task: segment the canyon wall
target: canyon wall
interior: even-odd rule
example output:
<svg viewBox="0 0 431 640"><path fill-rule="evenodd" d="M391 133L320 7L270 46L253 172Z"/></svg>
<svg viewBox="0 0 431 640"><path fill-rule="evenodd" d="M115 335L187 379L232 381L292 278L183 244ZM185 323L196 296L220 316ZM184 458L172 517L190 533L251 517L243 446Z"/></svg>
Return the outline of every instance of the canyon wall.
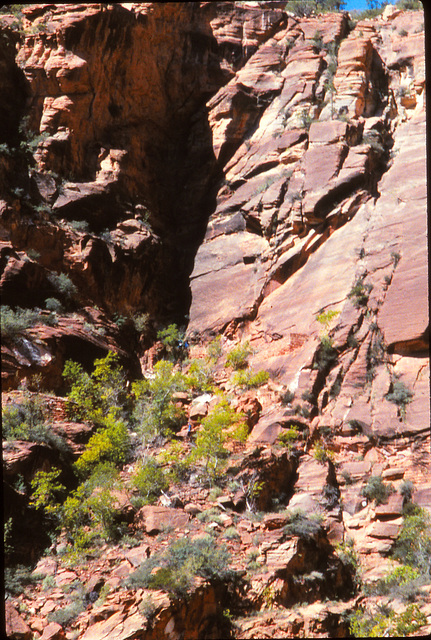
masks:
<svg viewBox="0 0 431 640"><path fill-rule="evenodd" d="M66 436L76 459L91 435L89 425L70 422L65 412L63 366L70 357L91 371L94 359L115 351L130 381L154 374L153 365L161 348L156 333L173 322L185 330L191 357L200 357L216 337L225 353L239 344L249 344L251 370L269 372L269 383L240 397L222 365L217 372L219 384L248 417L248 442L229 467L242 487L253 478L262 483L257 506L263 519L246 518L244 492L225 489L218 503L193 483L175 489L181 497L132 515L145 540L136 549L108 548L102 561L69 570L42 559L37 567L56 579L56 589L80 579L91 592L105 580L112 590L105 605L83 612L74 630L81 638L215 637L226 632L228 637L339 636L348 634L347 615L360 606L351 568L336 555L336 545L351 541L361 561L364 579L378 579L392 564L389 555L403 522L403 500L398 492L383 506L364 499L362 489L373 475L395 483L412 482L416 504L431 511L429 443L430 408L426 150L426 92L423 12L387 8L382 15L355 23L345 11L300 18L287 12L285 1L25 5L21 25L13 15L0 15L0 233L2 317L2 386L7 404L36 384L59 394L48 398L55 430ZM156 590L151 620L142 610L143 590L128 593L120 583L139 563L185 531L200 536L205 525L194 516L211 507L219 509L225 520L211 523L215 532L235 524L237 535L230 540L235 569L244 574L251 549L264 569L243 588L196 581L189 607ZM18 477L29 483L37 470L65 464L55 452L39 444L7 441L3 453L10 512L28 515L23 495L12 486ZM73 637L45 619L56 603L40 593L19 600L35 610L23 620L9 604L8 625L28 637ZM314 531L311 542L281 534L289 519L274 508L276 503L308 514L323 508L326 528ZM280 450L280 438L293 427L304 434L294 455ZM209 409L206 399L187 408L196 428ZM318 442L329 454L320 461L313 454ZM239 615L236 628L229 622L229 606ZM429 587L423 605L430 624ZM43 526L33 512L32 528Z"/></svg>

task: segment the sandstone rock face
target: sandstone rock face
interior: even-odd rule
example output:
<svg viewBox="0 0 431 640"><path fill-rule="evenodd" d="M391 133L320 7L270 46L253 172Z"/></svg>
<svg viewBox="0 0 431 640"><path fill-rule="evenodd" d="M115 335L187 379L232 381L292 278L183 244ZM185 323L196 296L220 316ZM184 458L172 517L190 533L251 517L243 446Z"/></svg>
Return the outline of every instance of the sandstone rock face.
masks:
<svg viewBox="0 0 431 640"><path fill-rule="evenodd" d="M69 421L63 397L44 395L53 436L62 436L70 449L66 457L47 443L10 440L3 443L6 534L13 522L14 561L30 563L37 582L8 595L6 614L10 637L144 640L229 637L347 637L350 615L362 606L389 605L401 611L406 604L396 598L363 595L355 580L375 582L394 569L392 554L410 499L431 514L428 289L424 13L387 7L382 16L352 24L346 12L298 17L287 12L285 1L264 3L203 2L25 5L20 31L13 30L14 16L0 15L0 286L2 294L2 385L5 407L21 402L18 386L39 385L64 395L63 364L73 358L90 373L95 359L115 351L125 371L131 405L134 379L154 379L154 364L169 352L156 333L174 322L187 332L186 362L175 364L188 374L191 356L210 368L217 391L179 390L172 399L188 416L174 437L175 452L160 442L142 445L136 422L130 420L134 450L119 472L122 488L110 487L110 501L118 517L111 537L86 550L73 566L66 565L75 533L64 528L44 559L39 557L52 542L46 532L47 514L28 505L36 472L58 469L68 490L79 482L72 467L94 431L94 426ZM245 442L229 438L217 487L204 463L188 473L181 466L193 451L220 389L246 427ZM154 574L174 541L209 539L214 543L214 568L223 545L236 579L192 578L186 600L177 597L190 566L197 574L200 558L189 558L185 569L160 574L160 590L147 588L146 560ZM131 478L136 460L151 455L167 478L176 478L155 504L142 506ZM245 342L250 352L244 385L237 383L227 353ZM365 491L376 476L390 489L381 505ZM270 381L249 390L246 375L267 370ZM419 601L431 627L429 587L424 586ZM216 336L220 353L209 357L209 343ZM80 533L92 536L86 520Z"/></svg>

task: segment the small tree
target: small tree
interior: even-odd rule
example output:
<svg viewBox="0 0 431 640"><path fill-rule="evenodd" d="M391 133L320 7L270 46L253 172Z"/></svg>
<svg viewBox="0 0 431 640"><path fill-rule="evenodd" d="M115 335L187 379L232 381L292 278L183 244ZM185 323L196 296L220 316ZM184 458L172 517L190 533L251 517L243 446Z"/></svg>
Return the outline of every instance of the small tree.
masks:
<svg viewBox="0 0 431 640"><path fill-rule="evenodd" d="M146 442L159 436L170 437L174 429L179 426L184 418L184 412L177 407L173 399L173 393L185 390L186 384L184 377L179 371L174 370L174 364L165 360L161 360L154 367L155 376L151 379L145 379L133 383L132 390L135 397L135 404L133 415L136 423L136 427Z"/></svg>
<svg viewBox="0 0 431 640"><path fill-rule="evenodd" d="M192 452L190 457L191 461L203 461L205 465L205 472L210 479L213 480L221 473L220 463L228 454L225 443L229 436L239 439L243 439L246 432L242 421L242 417L235 413L229 406L226 400L222 400L208 416L203 420L201 429L198 433L196 440L196 445ZM235 424L237 427L234 433L228 432Z"/></svg>

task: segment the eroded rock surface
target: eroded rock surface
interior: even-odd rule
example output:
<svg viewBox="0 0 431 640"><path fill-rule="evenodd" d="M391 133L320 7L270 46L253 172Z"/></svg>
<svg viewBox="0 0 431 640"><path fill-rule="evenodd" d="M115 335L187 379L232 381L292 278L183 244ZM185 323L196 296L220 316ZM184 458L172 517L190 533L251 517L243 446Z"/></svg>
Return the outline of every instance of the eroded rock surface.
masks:
<svg viewBox="0 0 431 640"><path fill-rule="evenodd" d="M65 456L48 442L4 441L5 518L18 522L15 556L30 563L38 580L7 599L7 628L14 637L95 639L254 637L340 637L350 634L348 618L360 606L384 602L358 593L358 579L373 583L395 567L391 556L409 500L431 513L429 437L429 325L427 272L425 71L423 11L385 10L384 15L352 25L346 12L299 18L286 12L284 1L264 4L222 2L25 5L20 33L12 29L15 17L1 15L0 232L1 289L6 330L2 345L2 384L5 406L20 404L24 387L34 384L64 394L64 361L74 358L89 372L95 359L114 351L129 381L154 376L154 365L167 350L157 338L158 330L173 321L186 328L190 359L205 359L211 339L219 335L220 353L212 363L215 382L246 422L246 442L230 442L221 488L204 486L198 472L162 491L155 504L138 505L127 483L141 458L164 453L166 442L148 452L133 432L134 457L120 471L128 489L110 492L124 534L69 567L63 555L72 542L68 530L51 542L41 513L28 505L35 473L58 468L68 490L79 482L72 467L96 429L89 423L72 422L63 398L44 394L52 436L60 436L68 448ZM160 558L173 543L185 537L192 541L208 536L228 549L235 578L218 581L195 576L186 602L169 585L161 591L126 582L147 559ZM186 457L192 450L217 395L179 391L174 398L186 417L174 440ZM242 389L226 359L230 350L248 341L251 352L247 372L265 369L271 378L259 388ZM363 495L372 477L381 478L393 491L381 504ZM420 594L425 634L431 622L430 585L424 585ZM174 461L167 460L162 468L177 473Z"/></svg>

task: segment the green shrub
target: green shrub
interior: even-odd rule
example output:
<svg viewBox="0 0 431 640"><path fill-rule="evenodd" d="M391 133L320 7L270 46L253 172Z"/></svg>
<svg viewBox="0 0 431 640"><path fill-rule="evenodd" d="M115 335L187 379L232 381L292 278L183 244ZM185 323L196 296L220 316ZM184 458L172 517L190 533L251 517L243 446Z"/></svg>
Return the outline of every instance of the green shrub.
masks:
<svg viewBox="0 0 431 640"><path fill-rule="evenodd" d="M104 419L108 414L112 417L120 414L126 403L125 376L124 372L118 363L120 359L116 353L109 352L106 357L94 360L94 369L91 375L84 371L83 367L78 363L70 360L66 361L62 376L71 387L68 397L68 411L70 416L76 419L86 419L98 425L104 425Z"/></svg>
<svg viewBox="0 0 431 640"><path fill-rule="evenodd" d="M410 604L402 613L396 614L389 606L374 613L362 610L355 612L351 618L350 627L350 631L354 637L405 637L418 631L427 621L425 614L421 612L418 606L414 604Z"/></svg>
<svg viewBox="0 0 431 640"><path fill-rule="evenodd" d="M185 415L182 409L178 408L173 398L173 393L186 390L186 384L184 376L178 371L174 370L174 364L166 360L161 360L154 366L154 378L136 381L132 385L132 390L135 397L135 404L133 415L136 424L136 428L146 442L153 440L158 437L171 437L173 431L181 426L185 419Z"/></svg>
<svg viewBox="0 0 431 640"><path fill-rule="evenodd" d="M398 8L404 11L412 10L414 11L419 10L423 10L423 3L419 0L399 0L396 4L397 8Z"/></svg>
<svg viewBox="0 0 431 640"><path fill-rule="evenodd" d="M32 493L30 504L37 509L42 508L48 516L57 516L60 510L59 497L65 492L65 486L58 482L58 478L61 473L59 469L54 468L50 471L39 470L31 481Z"/></svg>
<svg viewBox="0 0 431 640"><path fill-rule="evenodd" d="M175 324L171 324L166 328L159 331L158 330L157 337L163 344L166 350L169 359L175 362L176 361L183 358L186 354L185 341L185 332Z"/></svg>
<svg viewBox="0 0 431 640"><path fill-rule="evenodd" d="M89 548L97 538L112 540L118 536L118 529L117 524L118 512L113 495L112 490L121 488L118 472L113 464L108 462L97 465L90 476L73 491L69 495L64 502L61 509L61 524L66 530L72 542L74 551L79 552Z"/></svg>
<svg viewBox="0 0 431 640"><path fill-rule="evenodd" d="M393 598L400 598L404 600L412 600L417 596L420 591L420 585L423 584L423 577L418 569L408 566L399 566L389 573L383 578L379 580L371 591L379 595L389 595Z"/></svg>
<svg viewBox="0 0 431 640"><path fill-rule="evenodd" d="M163 465L167 465L169 468L164 471L165 475L168 479L169 483L175 483L186 480L190 472L190 461L186 456L184 444L177 441L172 442L162 450L158 456L158 462Z"/></svg>
<svg viewBox="0 0 431 640"><path fill-rule="evenodd" d="M207 351L208 357L211 361L216 362L222 355L221 335L218 335L209 343Z"/></svg>
<svg viewBox="0 0 431 640"><path fill-rule="evenodd" d="M316 320L321 324L327 329L329 325L332 321L334 319L340 314L340 311L333 310L329 309L330 310L320 312L316 317Z"/></svg>
<svg viewBox="0 0 431 640"><path fill-rule="evenodd" d="M323 42L323 38L322 34L318 31L316 31L313 36L312 41L313 42L313 46L318 52L322 51L324 47Z"/></svg>
<svg viewBox="0 0 431 640"><path fill-rule="evenodd" d="M226 362L226 367L231 367L235 370L239 370L244 369L248 367L248 358L252 352L250 345L248 341L244 342L246 343L241 344L234 348L230 350L227 355Z"/></svg>
<svg viewBox="0 0 431 640"><path fill-rule="evenodd" d="M398 406L402 420L403 418L404 420L407 404L411 402L413 398L413 392L408 389L401 381L397 380L391 384L391 391L386 394L385 397L387 401L394 403Z"/></svg>
<svg viewBox="0 0 431 640"><path fill-rule="evenodd" d="M326 335L322 335L320 338L320 345L317 351L313 368L321 371L325 371L334 365L338 358L338 351L334 348L332 339Z"/></svg>
<svg viewBox="0 0 431 640"><path fill-rule="evenodd" d="M209 479L215 479L221 472L221 461L228 456L228 451L224 445L229 435L226 430L231 430L230 437L242 440L246 439L247 431L241 416L237 414L231 409L226 401L222 400L204 420L196 438L196 444L190 455L190 462L202 461L205 466L205 473ZM235 432L231 429L236 426Z"/></svg>
<svg viewBox="0 0 431 640"><path fill-rule="evenodd" d="M2 430L3 438L7 440L21 440L33 442L39 442L47 444L63 453L67 453L69 448L64 439L53 431L48 421L48 410L45 402L39 393L33 393L25 389L23 392L23 400L19 403L17 402L6 405L2 411Z"/></svg>
<svg viewBox="0 0 431 640"><path fill-rule="evenodd" d="M285 406L291 403L295 396L295 393L289 389L286 389L285 391L280 394L280 402Z"/></svg>
<svg viewBox="0 0 431 640"><path fill-rule="evenodd" d="M133 323L136 330L140 333L142 333L148 330L150 325L150 314L148 313L142 313L140 314L135 314L133 317Z"/></svg>
<svg viewBox="0 0 431 640"><path fill-rule="evenodd" d="M359 571L360 565L360 558L358 554L354 548L354 542L352 538L348 538L344 542L336 544L336 551L338 556L343 564L352 566L356 573Z"/></svg>
<svg viewBox="0 0 431 640"><path fill-rule="evenodd" d="M247 389L257 388L261 386L267 382L269 378L269 373L266 371L259 371L254 373L247 369L238 371L233 375L231 380L233 385L236 386Z"/></svg>
<svg viewBox="0 0 431 640"><path fill-rule="evenodd" d="M83 593L77 594L72 602L64 607L55 610L48 614L47 618L49 622L55 622L63 627L68 627L86 608L85 598Z"/></svg>
<svg viewBox="0 0 431 640"><path fill-rule="evenodd" d="M21 595L25 591L25 587L29 585L36 585L42 578L42 576L33 573L31 569L23 565L19 565L14 567L6 567L4 570L4 586L6 595L10 594L12 597Z"/></svg>
<svg viewBox="0 0 431 640"><path fill-rule="evenodd" d="M361 489L361 495L362 495L369 500L373 500L377 506L387 502L390 494L394 492L394 487L390 484L385 484L380 476L372 476L367 480L367 484Z"/></svg>
<svg viewBox="0 0 431 640"><path fill-rule="evenodd" d="M216 507L211 507L197 514L196 517L199 522L205 523L209 523L214 522L221 525L222 521L220 517L220 510Z"/></svg>
<svg viewBox="0 0 431 640"><path fill-rule="evenodd" d="M230 526L225 530L222 537L228 540L235 540L240 538L235 526Z"/></svg>
<svg viewBox="0 0 431 640"><path fill-rule="evenodd" d="M31 309L25 309L18 307L14 310L10 307L2 304L1 309L1 332L4 339L9 339L13 340L28 329L35 325L39 320L39 312Z"/></svg>
<svg viewBox="0 0 431 640"><path fill-rule="evenodd" d="M213 389L213 375L211 369L203 359L196 359L191 361L185 376L185 382L186 386L196 392L211 392Z"/></svg>
<svg viewBox="0 0 431 640"><path fill-rule="evenodd" d="M116 465L120 465L126 462L130 449L130 438L128 430L124 422L115 419L113 415L109 414L103 420L104 424L90 439L84 451L75 464L76 469L80 475L87 476L98 465L102 462L111 462Z"/></svg>
<svg viewBox="0 0 431 640"><path fill-rule="evenodd" d="M57 298L54 298L50 297L52 298L47 298L45 301L45 307L46 309L55 313L61 313L64 311L63 307L61 303Z"/></svg>
<svg viewBox="0 0 431 640"><path fill-rule="evenodd" d="M223 546L215 546L213 537L207 536L193 540L183 537L171 544L165 552L155 554L146 560L141 565L125 582L126 586L130 588L138 588L161 589L165 590L175 597L186 597L192 585L194 576L198 576L210 582L231 580L235 574L229 567L231 559L227 549ZM158 570L153 572L157 566Z"/></svg>
<svg viewBox="0 0 431 640"><path fill-rule="evenodd" d="M369 294L373 288L371 284L363 284L364 277L362 277L357 280L348 294L348 298L351 298L353 304L355 308L366 307L369 299Z"/></svg>
<svg viewBox="0 0 431 640"><path fill-rule="evenodd" d="M419 570L424 575L431 575L431 516L423 509L417 508L416 513L405 517L401 529L395 542L393 553L393 557L397 560Z"/></svg>
<svg viewBox="0 0 431 640"><path fill-rule="evenodd" d="M148 456L145 460L140 460L131 478L132 487L138 490L144 500L144 504L152 504L161 493L169 488L169 483L163 470L156 460L152 457Z"/></svg>
<svg viewBox="0 0 431 640"><path fill-rule="evenodd" d="M284 528L284 533L289 536L295 536L303 538L314 538L318 533L322 531L322 521L320 517L316 515L307 516L302 510L297 509L288 514L288 521Z"/></svg>
<svg viewBox="0 0 431 640"><path fill-rule="evenodd" d="M63 273L58 274L52 271L48 276L48 278L53 287L55 291L60 293L67 299L71 299L75 297L77 293L77 289L68 275Z"/></svg>
<svg viewBox="0 0 431 640"><path fill-rule="evenodd" d="M285 446L289 447L299 439L302 437L299 431L296 426L290 424L289 428L283 430L279 435L277 440L281 444Z"/></svg>
<svg viewBox="0 0 431 640"><path fill-rule="evenodd" d="M74 230L84 232L88 232L90 227L88 221L84 220L72 220L68 222L69 226L73 228Z"/></svg>
<svg viewBox="0 0 431 640"><path fill-rule="evenodd" d="M322 464L326 464L329 461L333 461L334 457L334 453L323 445L321 441L317 441L313 448L313 456L316 460Z"/></svg>

